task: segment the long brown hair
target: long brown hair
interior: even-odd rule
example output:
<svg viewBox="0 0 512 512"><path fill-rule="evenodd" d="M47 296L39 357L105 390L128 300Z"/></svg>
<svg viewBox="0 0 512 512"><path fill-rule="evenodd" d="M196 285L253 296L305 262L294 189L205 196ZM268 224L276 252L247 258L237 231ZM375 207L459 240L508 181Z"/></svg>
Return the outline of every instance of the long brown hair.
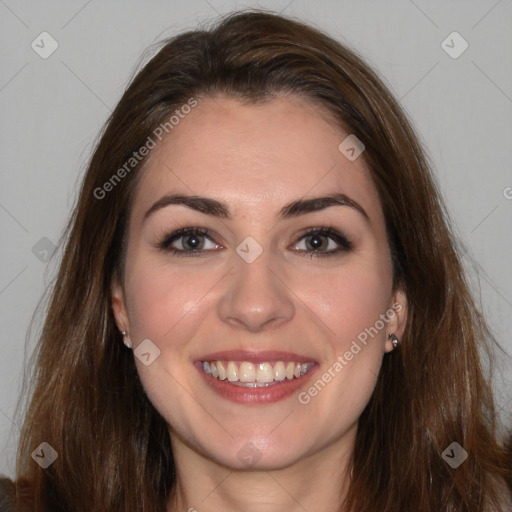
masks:
<svg viewBox="0 0 512 512"><path fill-rule="evenodd" d="M19 444L17 480L30 485L35 512L163 511L174 489L175 471L167 424L145 396L131 353L124 348L112 314L110 289L114 278L122 281L127 225L133 194L147 158L127 169L126 164L169 116L183 105L218 93L250 103L263 102L280 93L296 93L327 112L338 127L355 135L366 145L364 155L382 203L394 267L394 285L405 290L408 302L408 320L400 349L385 355L375 392L360 418L355 448L351 462L352 478L344 510L354 512L428 511L473 512L495 509L504 512L510 466L493 403L491 379L485 374L483 355L490 357L498 346L472 299L448 216L427 159L406 116L383 83L354 51L301 22L262 11L248 11L225 16L213 28L188 32L164 41L157 54L136 74L106 124L88 166L74 211L63 237L64 250L38 344L33 389ZM44 471L29 456L41 442L48 442L60 456ZM443 451L455 441L468 453L468 459L455 470L441 457ZM112 181L112 176L125 166L122 179Z"/></svg>

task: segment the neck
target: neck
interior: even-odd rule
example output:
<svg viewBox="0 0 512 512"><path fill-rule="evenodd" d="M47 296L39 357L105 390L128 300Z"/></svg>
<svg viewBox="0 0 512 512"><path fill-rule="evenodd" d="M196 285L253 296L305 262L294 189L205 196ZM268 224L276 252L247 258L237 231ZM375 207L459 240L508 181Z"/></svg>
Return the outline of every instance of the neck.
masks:
<svg viewBox="0 0 512 512"><path fill-rule="evenodd" d="M255 512L275 512L275 510L286 510L290 512L301 512L312 510L321 510L325 512L339 512L347 491L349 481L347 469L355 441L356 425L340 439L316 452L286 467L281 468L245 470L231 469L201 455L180 441L173 438L173 449L177 478L173 494L169 502L168 512L237 512L244 510Z"/></svg>

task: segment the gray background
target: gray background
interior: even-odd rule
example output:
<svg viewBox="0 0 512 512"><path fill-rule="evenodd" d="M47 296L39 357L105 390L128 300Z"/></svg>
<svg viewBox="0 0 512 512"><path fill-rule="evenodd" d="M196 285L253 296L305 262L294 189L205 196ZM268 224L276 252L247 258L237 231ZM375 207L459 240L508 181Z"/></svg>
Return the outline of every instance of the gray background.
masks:
<svg viewBox="0 0 512 512"><path fill-rule="evenodd" d="M77 186L99 130L122 93L146 48L152 43L227 12L248 7L262 7L304 19L358 50L379 72L409 114L431 158L460 241L467 249L465 260L477 300L502 346L512 354L512 229L512 130L512 4L511 0L451 1L315 1L293 0L240 3L233 0L145 1L36 1L0 0L0 120L1 161L0 218L1 239L0 268L1 348L0 375L0 473L13 474L15 447L21 419L15 414L25 361L25 339L32 314L56 267L54 260L45 263L45 250L58 242L77 193ZM511 361L502 359L501 371L496 376L496 394L503 419L511 424ZM44 31L50 33L60 46L48 59L42 59L30 45ZM467 50L454 60L440 45L455 30L470 44ZM446 43L460 50L458 41Z"/></svg>

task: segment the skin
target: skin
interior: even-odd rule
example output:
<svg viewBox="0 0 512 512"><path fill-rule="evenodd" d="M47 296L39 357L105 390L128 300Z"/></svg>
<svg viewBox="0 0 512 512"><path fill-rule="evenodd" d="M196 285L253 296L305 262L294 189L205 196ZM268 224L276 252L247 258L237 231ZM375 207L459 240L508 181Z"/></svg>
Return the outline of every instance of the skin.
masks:
<svg viewBox="0 0 512 512"><path fill-rule="evenodd" d="M222 96L203 99L152 151L135 196L130 219L124 286L116 282L112 289L112 303L118 328L127 331L133 348L148 338L160 349L160 356L147 367L135 358L140 378L151 402L170 425L170 434L178 475L176 492L168 510L228 511L337 510L346 490L347 462L353 450L358 419L371 397L384 355L394 348L386 335L402 336L406 320L406 299L402 291L392 291L392 265L381 205L363 156L350 162L337 147L346 137L316 107L298 96L282 95L263 105L249 106ZM207 386L192 362L213 351L237 349L283 350L305 355L318 362L315 375L304 390L329 369L364 329L370 327L397 302L403 307L306 406L298 402L296 394L272 404L237 404L218 395ZM168 192L207 196L227 203L233 219L219 219L177 204L164 207L143 221L144 213ZM179 257L157 247L164 235L184 226L210 228L214 240L205 237L202 257ZM363 206L371 222L351 206L336 206L279 221L275 216L286 203L296 200L342 192ZM304 228L332 226L354 243L351 250L324 257L306 257L311 237L301 238ZM236 247L250 235L264 250L250 265L237 254ZM236 454L249 441L260 458L249 468ZM338 248L337 242L326 237L324 252ZM172 243L182 250L186 236Z"/></svg>

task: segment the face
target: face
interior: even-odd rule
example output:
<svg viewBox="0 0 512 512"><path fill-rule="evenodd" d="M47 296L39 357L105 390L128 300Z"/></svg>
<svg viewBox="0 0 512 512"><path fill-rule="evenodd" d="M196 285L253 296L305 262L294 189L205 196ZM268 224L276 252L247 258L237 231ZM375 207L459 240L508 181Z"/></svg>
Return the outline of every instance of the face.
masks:
<svg viewBox="0 0 512 512"><path fill-rule="evenodd" d="M119 329L128 331L140 377L150 401L169 424L173 450L185 450L228 467L278 469L330 450L349 446L354 439L358 418L371 397L384 354L393 348L386 334L401 336L405 322L405 297L392 289L392 264L380 201L363 157L348 159L337 146L349 135L332 126L316 107L296 96L280 96L263 105L247 106L235 100L221 97L203 99L151 152L134 198L129 225L124 287L113 285L113 307Z"/></svg>

